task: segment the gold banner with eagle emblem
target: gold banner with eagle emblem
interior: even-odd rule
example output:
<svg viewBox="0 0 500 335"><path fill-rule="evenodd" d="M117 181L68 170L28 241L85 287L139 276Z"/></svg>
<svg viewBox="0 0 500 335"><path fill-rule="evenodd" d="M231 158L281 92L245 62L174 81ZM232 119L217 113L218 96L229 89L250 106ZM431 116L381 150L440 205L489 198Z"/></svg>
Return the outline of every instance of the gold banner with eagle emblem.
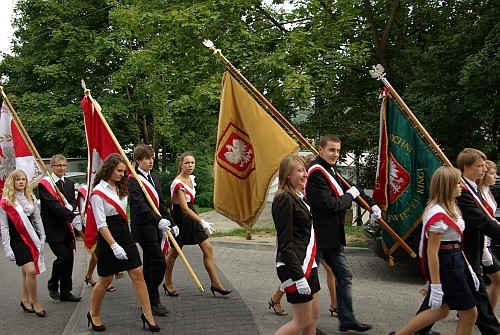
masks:
<svg viewBox="0 0 500 335"><path fill-rule="evenodd" d="M276 175L282 158L297 151L299 146L285 131L253 98L237 81L230 73L226 72L223 77L223 81L214 167L214 206L217 211L245 228L251 228L264 206L269 186Z"/></svg>

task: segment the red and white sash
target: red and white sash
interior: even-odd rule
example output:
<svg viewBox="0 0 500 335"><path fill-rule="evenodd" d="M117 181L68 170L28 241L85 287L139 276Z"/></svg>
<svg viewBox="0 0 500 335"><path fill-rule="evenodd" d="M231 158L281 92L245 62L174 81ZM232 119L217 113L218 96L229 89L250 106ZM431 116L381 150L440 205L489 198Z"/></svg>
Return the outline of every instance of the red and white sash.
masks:
<svg viewBox="0 0 500 335"><path fill-rule="evenodd" d="M84 200L82 208L80 208L80 201L78 201L78 196L77 199L77 203L79 210L83 216L85 214L86 204L88 200L87 197L88 189L87 185L84 185L78 189L78 195L82 197Z"/></svg>
<svg viewBox="0 0 500 335"><path fill-rule="evenodd" d="M142 175L138 175L146 190L158 210L159 210L159 195L157 191L153 185ZM161 246L162 252L166 255L170 249L170 245L166 234L162 234Z"/></svg>
<svg viewBox="0 0 500 335"><path fill-rule="evenodd" d="M46 268L45 266L44 257L41 251L42 249L42 245L38 236L28 217L20 205L12 206L7 203L6 199L1 199L0 204L5 211L7 215L24 242L28 247L32 256L37 274L44 272Z"/></svg>
<svg viewBox="0 0 500 335"><path fill-rule="evenodd" d="M342 188L334 177L329 173L327 171L324 167L318 164L315 164L310 167L308 171L308 175L311 175L311 173L317 170L321 171L329 183L332 189L335 196L339 196L344 195L344 192ZM306 190L307 188L307 181L306 183Z"/></svg>
<svg viewBox="0 0 500 335"><path fill-rule="evenodd" d="M68 203L63 194L60 191L59 193L55 190L54 185L49 177L46 176L40 180L39 184L43 185L56 200L63 206L67 203ZM73 231L72 223L68 221L66 221L68 227L73 237L73 250L76 250L76 246L74 230Z"/></svg>
<svg viewBox="0 0 500 335"><path fill-rule="evenodd" d="M442 207L438 205L434 205L424 214L422 231L420 245L421 270L424 277L428 282L429 280L426 269L425 255L427 247L427 239L426 234L432 224L433 224L440 220L443 220L445 224L454 229L460 236L460 240L463 241L462 237L463 235L462 230L454 220L448 216Z"/></svg>
<svg viewBox="0 0 500 335"><path fill-rule="evenodd" d="M315 260L316 254L316 242L314 229L311 225L311 232L309 242L306 250L306 254L301 267L304 273L304 277L307 279L309 278L312 268L317 267ZM296 283L290 278L280 284L280 290L288 293L292 293L297 291Z"/></svg>
<svg viewBox="0 0 500 335"><path fill-rule="evenodd" d="M86 232L84 242L86 248L92 251L95 249L96 242L98 234L97 224L96 223L94 213L90 201L88 201L87 208L87 215ZM120 206L120 202L117 194L111 192L97 185L93 190L90 195L89 199L93 196L99 196L103 198L108 203L113 206L126 222L128 222L128 218L126 213L122 207Z"/></svg>
<svg viewBox="0 0 500 335"><path fill-rule="evenodd" d="M176 193L179 189L183 189L185 193L189 196L193 205L194 205L195 201L195 194L194 192L190 192L190 188L179 179L177 177L172 183L170 188L171 192L171 196L170 209L172 215L173 207L173 203L176 198L177 198ZM192 181L194 187L194 181Z"/></svg>

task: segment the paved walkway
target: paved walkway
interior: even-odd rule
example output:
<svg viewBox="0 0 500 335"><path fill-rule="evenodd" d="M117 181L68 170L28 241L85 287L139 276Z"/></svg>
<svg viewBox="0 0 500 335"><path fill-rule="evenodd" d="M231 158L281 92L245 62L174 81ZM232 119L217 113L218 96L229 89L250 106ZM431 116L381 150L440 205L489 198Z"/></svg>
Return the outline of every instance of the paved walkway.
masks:
<svg viewBox="0 0 500 335"><path fill-rule="evenodd" d="M214 297L210 291L210 282L207 274L203 267L201 250L196 246L185 246L184 253L205 289L203 293L196 288L180 258L175 265L174 278L180 297L167 297L161 291L161 300L170 312L167 317L155 317L162 334L229 334L268 335L290 320L292 315L278 317L268 307L267 301L277 288L278 282L274 266L275 250L274 239L262 239L256 237L252 241L229 239L211 239L214 246L214 253L221 280L226 287L234 291L230 295ZM355 313L361 322L372 324L375 328L366 334L386 334L400 327L412 317L422 299L418 292L423 282L418 269L405 265L396 264L393 268L388 267L386 262L372 255L369 249L347 248L347 255L354 274L353 291ZM140 318L140 308L134 295L130 279L126 276L113 282L118 291L106 293L103 304L101 317L107 328L105 334L135 334L144 332ZM91 287L84 285L81 292L82 300L77 306L65 329L63 334L87 334L91 332L87 325L86 314L89 309ZM320 313L318 328L328 335L337 334L345 334L338 331L338 319L329 315L328 308L329 302L324 271L320 270L321 289L320 294ZM237 228L236 224L213 213L202 214L208 221L216 223L215 227L221 231ZM453 311L450 316L436 325L436 329L443 334L454 334L456 325L456 317ZM257 222L256 226L272 225L264 212L262 220ZM284 309L291 314L291 307L284 298L282 302ZM476 328L474 335L479 334Z"/></svg>

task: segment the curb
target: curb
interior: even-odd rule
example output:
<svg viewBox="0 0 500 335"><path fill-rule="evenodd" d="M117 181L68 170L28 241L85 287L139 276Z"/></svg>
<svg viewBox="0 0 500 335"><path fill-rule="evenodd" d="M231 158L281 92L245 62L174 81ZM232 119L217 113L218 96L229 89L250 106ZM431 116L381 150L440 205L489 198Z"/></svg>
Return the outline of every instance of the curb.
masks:
<svg viewBox="0 0 500 335"><path fill-rule="evenodd" d="M270 251L275 252L277 247L273 244L265 243L245 242L226 241L218 239L210 239L213 245L217 246L238 249L253 250L266 251ZM345 247L346 254L355 255L371 256L376 257L371 251L371 250L367 248L349 247Z"/></svg>

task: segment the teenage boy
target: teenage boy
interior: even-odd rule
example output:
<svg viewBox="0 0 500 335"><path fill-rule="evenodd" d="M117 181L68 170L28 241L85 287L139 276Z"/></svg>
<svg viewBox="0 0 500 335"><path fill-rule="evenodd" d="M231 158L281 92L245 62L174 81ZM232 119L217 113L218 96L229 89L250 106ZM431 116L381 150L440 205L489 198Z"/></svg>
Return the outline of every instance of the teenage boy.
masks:
<svg viewBox="0 0 500 335"><path fill-rule="evenodd" d="M317 244L316 263L320 265L322 258L332 270L337 281L338 316L340 321L339 330L343 332L350 330L364 332L372 329L371 325L360 323L354 316L352 300L352 272L344 251L346 243L344 224L345 211L350 208L354 199L360 195L371 206L374 218L378 220L381 216L381 211L372 198L362 194L354 185L348 189L340 182L335 169L337 161L340 156L341 142L336 135L325 135L320 139L319 148L319 155L309 164L309 173L306 188L306 195L311 205Z"/></svg>
<svg viewBox="0 0 500 335"><path fill-rule="evenodd" d="M178 228L174 223L168 212L168 206L163 198L161 185L159 177L155 173L151 172L154 162L154 153L152 148L145 144L140 144L134 149L133 156L135 163L135 170L143 185L153 201L160 214L159 214L152 208L138 182L135 178L130 177L128 184L130 205L131 227L131 231L135 240L141 247L143 251L143 271L152 309L153 315L158 316L166 316L168 311L160 302L159 292L158 288L162 281L165 274L166 264L165 256L161 246L162 242L162 237L167 230L171 230L175 237L178 233Z"/></svg>

